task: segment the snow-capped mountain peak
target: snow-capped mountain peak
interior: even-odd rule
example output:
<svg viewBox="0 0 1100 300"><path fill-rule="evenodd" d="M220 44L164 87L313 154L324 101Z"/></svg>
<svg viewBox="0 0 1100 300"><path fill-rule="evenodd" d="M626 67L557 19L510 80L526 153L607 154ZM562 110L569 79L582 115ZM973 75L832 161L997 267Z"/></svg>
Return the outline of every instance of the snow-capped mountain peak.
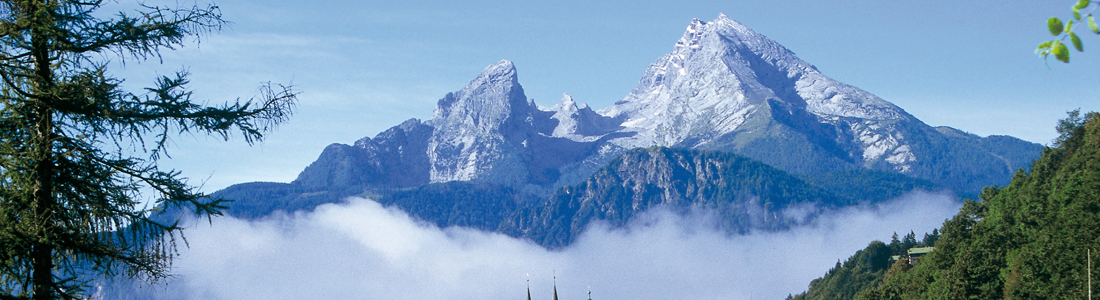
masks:
<svg viewBox="0 0 1100 300"><path fill-rule="evenodd" d="M449 93L439 101L432 120L427 123L435 128L429 141L427 153L431 162L430 181L437 182L483 179L520 185L525 176L514 176L525 172L514 148L525 146L522 141L514 141L508 138L511 131L523 131L533 126L532 113L537 110L527 99L518 81L518 77L514 64L506 59L489 66L477 77L458 92Z"/></svg>
<svg viewBox="0 0 1100 300"><path fill-rule="evenodd" d="M601 110L603 114L622 120L624 127L633 128L640 133L632 140L623 140L623 147L630 148L641 146L648 141L655 140L659 146L672 146L696 137L714 136L731 132L743 124L748 116L758 105L768 99L781 99L776 90L759 81L761 74L787 78L786 70L778 70L777 66L797 65L800 61L789 50L722 14L717 20L710 22L693 20L675 45L672 52L660 58L648 68L636 88L620 102L611 107Z"/></svg>
<svg viewBox="0 0 1100 300"><path fill-rule="evenodd" d="M788 172L807 175L863 168L898 172L930 180L952 188L969 189L999 183L992 180L1010 175L1020 164L983 147L978 137L948 136L921 122L896 106L865 91L829 78L780 44L722 14L713 21L692 20L670 52L649 66L633 91L614 105L596 112L567 94L554 106L540 108L525 96L513 63L505 60L492 64L466 86L440 99L432 119L422 123L415 121L373 139L365 139L360 148L370 153L361 156L382 167L364 178L380 178L386 170L402 170L409 180L391 181L372 179L363 182L421 182L482 181L547 194L562 186L577 183L629 149L657 146L720 150L748 156ZM391 166L382 162L384 157L397 157L411 163ZM304 178L344 178L313 172ZM352 157L335 152L344 148L335 147L332 158ZM961 182L957 178L978 178Z"/></svg>
<svg viewBox="0 0 1100 300"><path fill-rule="evenodd" d="M853 160L875 161L887 157L896 170L906 172L914 159L891 125L877 123L915 120L901 109L869 93L826 77L812 65L798 58L793 52L765 36L722 14L712 22L693 20L673 48L672 52L660 58L648 68L636 88L622 100L600 112L621 121L625 131L635 132L628 138L618 139L613 142L626 149L653 145L687 147L724 147L735 133L755 130L746 123L754 119L770 122L779 118L775 113L791 115L793 130L814 131L819 129L799 127L808 124L825 123L860 131L861 150L847 155ZM892 157L890 151L901 151ZM871 127L865 121L878 124ZM833 141L841 144L848 141Z"/></svg>
<svg viewBox="0 0 1100 300"><path fill-rule="evenodd" d="M556 120L557 124L554 128L551 136L565 138L576 141L588 142L596 140L608 133L616 129L611 119L601 115L592 110L588 105L583 103L578 105L570 95L564 94L560 103L550 108L552 114L551 119Z"/></svg>
<svg viewBox="0 0 1100 300"><path fill-rule="evenodd" d="M563 96L559 103L554 106L550 108L550 111L559 112L576 112L579 108L574 100L571 96L567 94L563 94Z"/></svg>
<svg viewBox="0 0 1100 300"><path fill-rule="evenodd" d="M484 124L491 127L502 123L510 114L513 106L527 106L527 101L518 82L518 77L515 67L511 61L503 60L487 67L481 74L460 90L454 93L450 93L438 102L436 111L434 112L432 122L440 122L451 125L479 125ZM465 118L466 120L455 118Z"/></svg>

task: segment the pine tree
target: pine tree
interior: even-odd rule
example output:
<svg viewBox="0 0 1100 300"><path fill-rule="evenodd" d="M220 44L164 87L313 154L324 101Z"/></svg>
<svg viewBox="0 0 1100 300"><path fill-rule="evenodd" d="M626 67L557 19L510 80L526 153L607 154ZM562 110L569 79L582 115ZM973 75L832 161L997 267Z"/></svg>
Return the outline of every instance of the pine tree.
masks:
<svg viewBox="0 0 1100 300"><path fill-rule="evenodd" d="M107 73L108 58L140 60L159 56L160 49L174 49L202 35L220 29L224 22L217 6L170 8L144 6L135 13L120 13L109 19L99 18L102 0L0 0L0 152L0 299L70 299L83 296L87 278L125 276L153 280L166 277L181 231L173 219L155 213L162 209L189 209L201 215L219 215L224 200L210 198L189 185L179 171L158 169L157 162L164 155L170 136L189 132L215 135L227 139L238 131L249 144L262 140L263 134L289 117L297 97L289 87L264 85L260 96L248 101L211 105L191 100L186 71L163 77L139 94L121 89L121 81ZM143 199L154 200L153 210L141 205Z"/></svg>
<svg viewBox="0 0 1100 300"><path fill-rule="evenodd" d="M902 250L907 250L916 246L917 244L915 232L911 230L911 232L907 234L903 237L902 244Z"/></svg>
<svg viewBox="0 0 1100 300"><path fill-rule="evenodd" d="M905 250L906 250L902 245L898 235L895 231L891 237L891 241L888 245L891 249L893 253L897 255L904 254Z"/></svg>

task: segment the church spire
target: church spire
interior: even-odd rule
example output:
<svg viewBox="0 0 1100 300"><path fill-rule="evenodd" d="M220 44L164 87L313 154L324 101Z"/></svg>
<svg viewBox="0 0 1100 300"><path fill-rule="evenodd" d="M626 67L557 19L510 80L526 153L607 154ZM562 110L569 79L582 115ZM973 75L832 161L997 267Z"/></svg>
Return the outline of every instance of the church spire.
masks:
<svg viewBox="0 0 1100 300"><path fill-rule="evenodd" d="M552 278L554 279L553 296L553 300L558 300L558 296L556 288L556 275Z"/></svg>
<svg viewBox="0 0 1100 300"><path fill-rule="evenodd" d="M527 284L527 300L532 300L530 291L529 276L530 276L528 272L527 277L528 275Z"/></svg>

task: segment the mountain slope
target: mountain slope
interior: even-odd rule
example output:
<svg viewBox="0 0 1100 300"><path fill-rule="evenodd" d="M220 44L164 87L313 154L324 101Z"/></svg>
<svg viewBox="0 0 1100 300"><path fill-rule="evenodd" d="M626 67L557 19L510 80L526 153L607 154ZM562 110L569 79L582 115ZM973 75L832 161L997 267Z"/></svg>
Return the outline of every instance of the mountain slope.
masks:
<svg viewBox="0 0 1100 300"><path fill-rule="evenodd" d="M632 150L620 156L582 183L561 189L547 200L521 207L501 226L500 231L510 235L525 237L550 248L567 246L593 222L603 222L613 227L624 227L638 214L658 208L680 213L697 213L714 214L713 225L732 234L745 233L754 230L781 230L810 222L824 211L857 204L874 203L895 198L915 189L933 191L941 188L931 183L904 176L871 171L853 171L837 174L824 175L818 179L844 177L849 180L805 180L753 159L726 152L651 147ZM850 189L861 189L860 193L836 193L832 191L846 192Z"/></svg>
<svg viewBox="0 0 1100 300"><path fill-rule="evenodd" d="M510 61L504 60L488 67L463 89L447 95L439 101L432 119L427 121L411 119L374 137L361 139L352 146L337 144L330 145L315 162L305 169L293 183L312 188L352 187L357 186L398 188L453 181L485 182L523 189L532 194L548 195L560 184L563 169L593 154L603 138L612 136L610 119L599 115L586 106L580 108L566 95L562 103L545 112L526 99L515 68Z"/></svg>
<svg viewBox="0 0 1100 300"><path fill-rule="evenodd" d="M372 138L363 138L352 145L332 144L290 184L249 184L231 187L221 194L245 197L237 208L256 210L231 214L243 216L260 216L273 211L306 209L354 195L381 196L396 190L412 190L429 185L465 182L478 189L497 187L508 190L501 195L510 199L547 199L560 189L585 182L604 167L632 149L658 146L734 153L763 162L779 170L809 179L839 174L869 174L883 172L930 182L921 186L945 187L964 195L977 195L982 186L1007 183L1012 173L1029 165L1042 146L1003 136L980 137L950 128L928 126L894 105L860 89L832 80L779 44L723 15L711 22L693 21L672 51L649 67L636 88L615 105L596 111L566 95L559 104L545 109L526 99L514 64L506 60L490 65L465 87L440 99L431 120L411 119ZM860 176L848 182L856 186L874 187L883 176ZM436 198L404 199L408 207L428 207ZM454 216L446 218L426 213L425 220L474 220ZM889 194L917 186L895 186L882 189ZM257 199L254 195L275 195L267 199ZM679 187L656 185L660 189L674 189ZM813 201L809 199L781 199L785 201Z"/></svg>
<svg viewBox="0 0 1100 300"><path fill-rule="evenodd" d="M881 284L860 287L860 299L1059 299L1084 298L1088 292L1087 281L1089 276L1100 278L1096 268L1088 269L1086 255L1100 248L1100 186L1100 114L1090 112L1082 119L1073 113L1058 129L1063 135L1055 148L1047 148L1035 162L1030 172L1019 171L1008 186L1002 187L989 187L981 194L982 202L967 201L956 216L946 221L941 229L942 236L933 244L936 248L914 265L897 264L885 273L879 273ZM810 294L821 293L812 284ZM852 286L837 285L831 288L844 289Z"/></svg>
<svg viewBox="0 0 1100 300"><path fill-rule="evenodd" d="M879 299L894 293L905 298L917 297L926 298L933 296L1030 299L1056 299L1083 298L1087 293L1086 278L1090 271L1094 277L1100 275L1095 269L1088 271L1083 255L1090 249L1100 249L1100 200L1100 114L1091 113L1081 120L1073 114L1059 131L1063 133L1059 147L1045 150L1029 173L1021 172L1014 177L1011 184L1003 188L989 188L983 193L982 202L969 202L957 216L944 224L943 237L937 244L937 249L912 269L886 281L882 287L869 294L867 299Z"/></svg>
<svg viewBox="0 0 1100 300"><path fill-rule="evenodd" d="M861 90L835 81L821 74L815 67L796 57L794 53L768 38L723 15L711 22L693 21L671 52L649 67L638 85L625 99L600 112L612 117L624 119L624 127L643 134L620 142L655 143L662 146L684 145L695 146L706 144L719 136L733 132L750 120L752 115L768 102L773 101L781 107L770 107L798 113L807 112L826 119L853 118L868 120L913 120L911 116L892 104Z"/></svg>
<svg viewBox="0 0 1100 300"><path fill-rule="evenodd" d="M1009 137L979 137L946 127L932 128L890 103L860 89L832 80L779 44L723 15L711 22L693 21L673 50L648 68L636 88L621 101L596 113L567 96L557 105L544 110L526 99L513 63L505 60L492 65L460 91L450 93L441 99L431 121L410 120L372 139L364 138L351 147L333 145L295 181L307 186L332 186L345 184L315 179L358 179L346 183L380 186L411 187L428 182L473 181L501 184L539 195L550 195L556 188L578 183L622 153L634 148L656 146L730 151L751 157L794 174L815 174L857 169L890 171L925 179L968 195L976 195L982 186L1007 183L1008 178L1038 155L1041 146ZM359 170L346 170L345 166L358 166Z"/></svg>
<svg viewBox="0 0 1100 300"><path fill-rule="evenodd" d="M712 22L693 21L671 52L649 67L638 86L623 100L599 112L621 121L622 131L634 134L610 142L625 149L654 145L731 151L755 158L792 173L812 174L861 168L897 172L929 180L956 190L974 194L985 184L1005 184L1013 172L1024 167L1039 153L1040 145L1024 143L1007 143L995 150L980 146L982 138L952 130L951 135L926 125L900 108L863 90L832 80L780 44L722 15ZM1028 157L1024 160L1010 159L1006 165L1004 155Z"/></svg>
<svg viewBox="0 0 1100 300"><path fill-rule="evenodd" d="M852 205L854 199L840 198L787 173L757 161L733 154L664 148L647 148L629 151L613 161L581 184L564 188L541 204L524 208L502 226L502 231L511 235L527 237L545 246L560 247L570 244L592 221L603 221L614 227L622 227L636 215L651 209L660 207L683 213L694 210L717 213L718 226L733 233L741 233L756 229L781 229L807 221L823 209Z"/></svg>
<svg viewBox="0 0 1100 300"><path fill-rule="evenodd" d="M461 226L504 233L514 237L527 238L552 249L567 246L592 222L604 222L613 226L623 226L639 214L651 209L660 208L680 213L698 212L715 214L714 225L731 233L741 233L753 230L780 230L810 221L824 210L860 203L875 203L895 198L914 189L936 191L942 188L932 183L893 173L859 170L829 174L803 179L749 158L725 152L652 147L628 151L580 184L564 187L552 196L540 197L498 184L459 181L429 184L407 188L372 188L361 186L344 189L323 190L319 189L307 190L299 185L283 183L256 183L242 184L217 192L214 196L237 200L229 204L228 214L240 218L260 218L279 211L309 210L333 197L359 196L374 199L383 205L396 207L420 220L440 227Z"/></svg>

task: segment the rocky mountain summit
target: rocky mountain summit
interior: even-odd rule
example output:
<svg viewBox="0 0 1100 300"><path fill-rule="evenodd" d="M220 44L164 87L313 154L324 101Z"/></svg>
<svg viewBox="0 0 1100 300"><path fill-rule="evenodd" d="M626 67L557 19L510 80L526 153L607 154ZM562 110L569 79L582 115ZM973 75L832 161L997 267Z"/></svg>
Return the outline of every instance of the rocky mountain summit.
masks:
<svg viewBox="0 0 1100 300"><path fill-rule="evenodd" d="M1016 170L1028 167L1043 147L1008 136L981 137L948 127L930 127L895 105L862 90L833 80L774 41L722 15L712 22L693 20L672 51L648 67L637 87L622 100L598 112L567 95L551 107L539 106L525 96L515 65L507 59L489 66L466 86L441 98L431 120L410 119L371 138L363 138L351 145L332 144L291 183L244 183L220 191L215 195L235 200L228 213L237 217L260 218L276 211L309 210L321 204L341 201L348 196L369 197L439 227L464 226L526 238L550 248L568 246L593 220L620 227L645 210L660 208L683 212L702 208L718 216L718 225L733 234L755 230L780 230L808 222L825 210L884 201L916 189L939 191L945 188L972 198L986 185L1004 185Z"/></svg>
<svg viewBox="0 0 1100 300"><path fill-rule="evenodd" d="M597 112L566 95L559 104L543 109L525 97L514 63L505 60L489 66L463 89L442 97L430 121L411 119L372 138L364 138L351 146L334 144L293 183L308 186L412 187L428 183L467 181L497 184L544 196L563 186L579 183L619 155L631 149L657 146L726 151L748 156L788 172L807 175L861 169L891 171L931 181L957 191L974 194L988 184L1004 184L1017 169L1026 167L1039 152L1039 145L1004 136L980 137L947 127L935 128L927 125L895 105L855 87L832 80L786 48L722 14L712 22L693 20L670 54L661 57L648 68L636 88L622 100Z"/></svg>
<svg viewBox="0 0 1100 300"><path fill-rule="evenodd" d="M813 174L855 169L866 169L891 171L929 180L958 191L974 192L989 184L1004 184L1016 169L1026 167L1039 151L1040 146L1016 139L994 147L989 144L1004 137L984 138L967 134L955 134L959 130L930 127L898 107L870 93L829 78L786 48L724 15L711 22L693 21L673 50L648 68L640 83L624 100L599 112L622 122L620 132L630 132L629 137L612 140L611 144L626 149L656 145L660 146L722 150L746 155L792 173ZM1030 153L1024 160L1012 155L1019 152Z"/></svg>
<svg viewBox="0 0 1100 300"><path fill-rule="evenodd" d="M1029 167L1043 146L1006 136L979 137L954 128L929 126L891 103L858 88L835 81L776 42L723 15L710 22L693 20L670 52L648 67L634 90L613 105L597 111L565 94L559 103L544 108L526 97L514 64L506 59L491 65L462 89L442 96L430 120L410 119L372 137L364 137L351 145L333 143L291 183L256 182L237 184L212 195L231 200L227 215L254 220L280 212L303 211L358 195L401 210L424 223L440 227L460 226L523 238L553 250L568 247L593 223L622 228L649 210L662 209L681 214L701 214L701 221L732 234L783 230L811 223L825 212L840 208L886 201L915 190L938 191L944 189L975 198L984 186L1006 184L1017 170ZM102 293L120 298L144 293L125 283ZM181 213L178 209L167 209L166 214Z"/></svg>
<svg viewBox="0 0 1100 300"><path fill-rule="evenodd" d="M711 22L693 21L671 52L649 67L636 88L622 101L600 112L621 121L625 131L638 132L633 137L614 141L625 149L653 145L692 148L698 147L731 150L739 150L760 136L751 134L758 130L791 130L813 144L816 152L851 163L869 165L882 160L894 171L909 172L916 158L911 148L895 124L921 122L896 106L860 89L830 79L786 48L724 15L720 15L718 19Z"/></svg>
<svg viewBox="0 0 1100 300"><path fill-rule="evenodd" d="M557 106L544 110L527 99L518 81L517 72L512 62L505 60L490 66L463 89L446 95L439 101L432 119L425 121L411 119L372 138L363 138L351 146L339 144L330 145L317 160L303 171L294 183L309 187L355 186L392 188L417 186L422 184L458 181L487 182L526 190L535 194L548 194L563 184L562 172L593 154L596 148L615 136L616 125L611 118L598 114L585 105L578 106L567 94Z"/></svg>

